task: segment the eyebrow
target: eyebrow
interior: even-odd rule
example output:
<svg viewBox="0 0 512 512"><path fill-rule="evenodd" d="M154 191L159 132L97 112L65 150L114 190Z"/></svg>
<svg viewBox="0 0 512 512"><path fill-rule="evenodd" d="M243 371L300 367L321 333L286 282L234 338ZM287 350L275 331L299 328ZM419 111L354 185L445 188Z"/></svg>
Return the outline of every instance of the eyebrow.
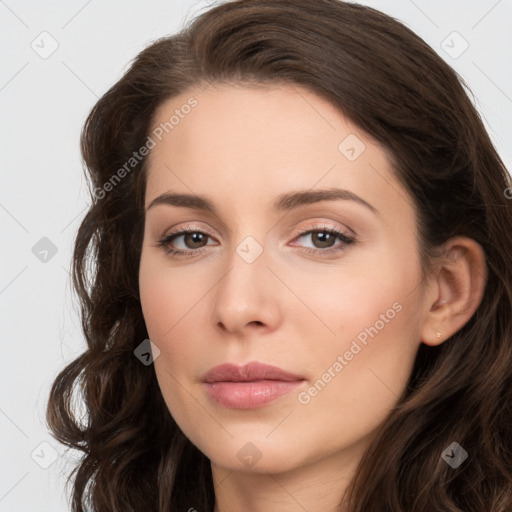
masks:
<svg viewBox="0 0 512 512"><path fill-rule="evenodd" d="M326 190L308 190L292 192L280 195L276 199L273 205L273 210L277 212L282 211L288 211L306 205L312 204L323 201L344 200L354 201L364 206L377 215L379 211L369 203L354 193L348 190L336 188L331 188ZM193 194L188 194L167 192L154 198L146 209L146 211L158 205L167 205L179 207L183 207L211 212L217 216L217 212L215 206L207 197Z"/></svg>

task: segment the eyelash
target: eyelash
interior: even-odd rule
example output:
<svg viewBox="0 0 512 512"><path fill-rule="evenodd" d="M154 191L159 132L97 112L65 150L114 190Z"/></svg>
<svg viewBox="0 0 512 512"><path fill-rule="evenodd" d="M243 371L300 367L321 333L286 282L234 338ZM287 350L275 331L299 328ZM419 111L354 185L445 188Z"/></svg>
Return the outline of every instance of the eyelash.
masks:
<svg viewBox="0 0 512 512"><path fill-rule="evenodd" d="M204 246L198 249L191 249L187 251L173 248L170 244L174 239L189 233L198 233L206 236L212 238L209 234L197 228L184 228L179 231L169 234L157 241L156 246L163 248L167 254L178 258L196 255L204 252L207 246ZM334 236L343 242L345 246L355 244L357 241L356 237L350 236L335 228L323 226L314 226L298 234L294 239L299 239L307 235L314 233L325 233ZM307 253L318 254L327 254L336 253L345 249L339 247L322 249L314 249L305 247L301 249Z"/></svg>

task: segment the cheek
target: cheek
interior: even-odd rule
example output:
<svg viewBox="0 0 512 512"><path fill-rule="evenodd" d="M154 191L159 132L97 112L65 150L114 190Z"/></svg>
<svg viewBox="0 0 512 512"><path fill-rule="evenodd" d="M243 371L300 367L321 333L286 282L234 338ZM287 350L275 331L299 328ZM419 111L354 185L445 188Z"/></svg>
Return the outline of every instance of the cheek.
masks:
<svg viewBox="0 0 512 512"><path fill-rule="evenodd" d="M420 270L413 258L409 258L406 252L394 252L390 250L369 255L338 268L328 268L319 273L301 272L301 278L295 277L295 291L298 296L303 298L310 311L293 321L306 325L317 326L324 336L325 342L321 344L328 351L332 350L343 351L348 349L352 340L358 338L363 344L378 330L378 338L387 339L386 333L396 335L404 329L409 330L406 318L418 310L417 295L413 291L417 289L420 277ZM315 343L315 353L318 347Z"/></svg>
<svg viewBox="0 0 512 512"><path fill-rule="evenodd" d="M354 266L336 286L323 282L325 294L307 292L312 305L332 332L317 339L315 343L305 343L306 358L311 361L312 377L319 384L305 396L303 402L314 401L326 408L329 402L341 405L343 410L357 411L361 418L365 416L365 411L384 411L398 399L409 377L419 344L421 299L418 286L421 270L414 260L389 253L380 255L379 264Z"/></svg>
<svg viewBox="0 0 512 512"><path fill-rule="evenodd" d="M408 314L410 303L390 303L389 299L373 295L352 309L353 313L347 312L338 315L337 336L328 343L318 343L313 351L308 347L311 372L309 387L297 397L300 412L297 417L309 426L296 443L310 443L314 446L320 444L325 453L330 453L345 444L349 445L378 428L387 418L398 401L409 379L418 345L414 338L416 328ZM322 441L318 440L317 432L322 432Z"/></svg>
<svg viewBox="0 0 512 512"><path fill-rule="evenodd" d="M419 322L415 321L415 304L404 292L391 286L381 288L370 295L347 291L334 298L329 310L324 309L324 318L335 333L317 339L315 343L305 343L306 359L312 362L312 377L323 381L333 388L339 387L352 390L346 398L352 395L355 408L361 400L365 401L371 393L372 385L379 384L379 378L398 394L410 372L414 356L419 344L418 338ZM342 308L338 307L339 303L344 304ZM383 386L379 389L387 392Z"/></svg>
<svg viewBox="0 0 512 512"><path fill-rule="evenodd" d="M186 418L194 409L193 404L189 403L188 395L180 392L186 379L190 377L194 367L194 362L197 358L197 348L190 337L185 337L192 327L191 320L195 317L189 313L195 312L192 307L197 301L196 294L192 288L179 280L176 272L172 272L156 258L151 259L143 253L140 266L139 279L140 298L143 314L149 338L160 349L160 355L154 360L154 367L159 386L168 409L182 429L187 427Z"/></svg>
<svg viewBox="0 0 512 512"><path fill-rule="evenodd" d="M161 256L149 257L143 253L139 273L139 283L141 306L149 338L160 349L160 356L155 361L155 369L164 389L173 388L177 385L172 376L180 381L185 378L190 378L197 361L197 356L205 348L200 346L203 337L194 335L198 325L204 326L204 321L198 319L206 313L202 309L209 286L203 280L191 278L191 273L167 267L161 260Z"/></svg>
<svg viewBox="0 0 512 512"><path fill-rule="evenodd" d="M185 280L182 273L163 264L161 256L148 254L143 251L139 274L139 284L141 307L150 338L155 340L163 340L171 335L174 328L192 306L200 290L193 286L189 279Z"/></svg>

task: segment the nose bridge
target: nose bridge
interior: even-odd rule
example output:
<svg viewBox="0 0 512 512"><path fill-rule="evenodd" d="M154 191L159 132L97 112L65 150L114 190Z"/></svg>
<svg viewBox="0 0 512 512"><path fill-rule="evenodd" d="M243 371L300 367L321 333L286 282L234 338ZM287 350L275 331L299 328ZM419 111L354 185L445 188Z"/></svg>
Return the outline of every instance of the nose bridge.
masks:
<svg viewBox="0 0 512 512"><path fill-rule="evenodd" d="M243 240L233 247L228 257L227 266L230 270L220 284L221 291L228 296L236 296L237 300L248 304L256 299L261 294L265 294L265 287L268 282L267 276L268 270L266 265L267 261L267 254L262 245L253 236L246 236Z"/></svg>

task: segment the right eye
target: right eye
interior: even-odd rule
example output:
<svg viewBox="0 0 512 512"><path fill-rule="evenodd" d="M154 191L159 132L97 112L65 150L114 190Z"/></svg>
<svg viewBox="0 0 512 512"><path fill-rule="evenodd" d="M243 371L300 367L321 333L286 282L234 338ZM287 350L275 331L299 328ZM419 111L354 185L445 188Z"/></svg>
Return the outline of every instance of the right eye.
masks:
<svg viewBox="0 0 512 512"><path fill-rule="evenodd" d="M183 229L181 230L167 235L158 241L157 245L164 248L165 251L169 254L177 256L182 256L193 255L194 253L203 252L198 250L209 245L217 245L215 244L208 244L208 239L212 237L206 233L197 229Z"/></svg>

